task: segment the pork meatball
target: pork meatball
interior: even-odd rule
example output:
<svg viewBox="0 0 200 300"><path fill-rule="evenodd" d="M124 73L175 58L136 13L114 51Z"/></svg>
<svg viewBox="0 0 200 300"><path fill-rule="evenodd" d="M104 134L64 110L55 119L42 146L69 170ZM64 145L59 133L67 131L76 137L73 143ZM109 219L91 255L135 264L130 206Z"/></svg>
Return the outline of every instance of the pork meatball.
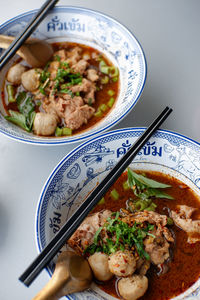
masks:
<svg viewBox="0 0 200 300"><path fill-rule="evenodd" d="M146 276L136 275L134 275L129 277L120 279L118 283L118 290L123 299L128 300L135 300L143 296L146 291L148 287L148 280Z"/></svg>
<svg viewBox="0 0 200 300"><path fill-rule="evenodd" d="M106 281L112 278L113 274L110 271L108 265L108 255L105 254L100 252L97 252L95 253L89 257L88 261L96 279L97 279L100 281Z"/></svg>
<svg viewBox="0 0 200 300"><path fill-rule="evenodd" d="M21 78L22 84L26 90L31 92L36 90L39 86L40 82L39 80L40 76L40 70L30 69L22 74Z"/></svg>
<svg viewBox="0 0 200 300"><path fill-rule="evenodd" d="M124 277L129 276L133 274L136 268L136 262L135 258L131 252L127 250L123 251L120 250L115 253L111 254L109 257L108 263L110 271L117 276Z"/></svg>
<svg viewBox="0 0 200 300"><path fill-rule="evenodd" d="M46 113L38 112L40 113L36 113L36 114L33 125L33 130L35 134L44 136L48 136L53 135L57 126L57 119L55 115Z"/></svg>
<svg viewBox="0 0 200 300"><path fill-rule="evenodd" d="M19 64L16 64L9 69L7 76L7 80L12 83L12 84L17 85L21 84L21 78L22 74L26 71L26 67L18 63Z"/></svg>

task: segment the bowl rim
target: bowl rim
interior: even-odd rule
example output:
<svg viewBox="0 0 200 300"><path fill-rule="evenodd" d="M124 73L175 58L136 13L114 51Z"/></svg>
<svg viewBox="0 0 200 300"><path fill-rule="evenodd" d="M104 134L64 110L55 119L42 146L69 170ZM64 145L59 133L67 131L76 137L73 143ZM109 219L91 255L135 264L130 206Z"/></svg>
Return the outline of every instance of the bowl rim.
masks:
<svg viewBox="0 0 200 300"><path fill-rule="evenodd" d="M34 234L37 251L39 254L42 250L40 246L40 232L39 228L40 208L42 207L44 198L43 198L45 194L49 184L53 178L55 174L60 168L63 163L64 163L77 152L78 152L89 144L99 140L107 136L120 133L133 131L143 131L148 127L126 127L128 128L123 128L114 130L107 132L105 132L102 134L93 138L93 139L86 141L82 143L73 149L61 159L53 169L43 185L42 189L39 196L36 208L35 217L35 236ZM198 147L200 152L200 143L196 141L191 138L184 135L180 133L165 129L159 129L155 132L164 133L168 135L175 136L176 136L188 142L193 144ZM50 277L52 276L52 275L48 266L45 269ZM65 295L66 299L73 299L66 296ZM188 178L185 174L184 176ZM179 297L180 295L176 296ZM196 185L194 182L193 183Z"/></svg>
<svg viewBox="0 0 200 300"><path fill-rule="evenodd" d="M109 20L116 23L120 28L124 29L126 33L134 39L140 50L142 55L143 63L144 67L143 72L143 78L139 93L128 109L124 112L122 114L118 119L100 129L97 128L93 133L89 133L84 136L76 137L76 134L73 139L62 138L55 141L54 138L46 139L43 136L41 140L30 140L27 138L17 137L13 134L6 132L2 129L0 129L0 133L1 133L12 139L25 143L34 145L55 146L59 145L77 143L83 141L88 140L92 137L98 136L115 126L127 116L137 103L141 96L142 92L143 92L147 77L147 62L145 54L143 48L141 44L131 30L121 22L107 14L104 13L97 10L93 10L93 9L76 6L68 6L63 5L61 6L57 6L52 9L49 13L70 9L77 11L80 10L84 12L89 13L95 14L108 19ZM25 16L31 15L37 12L39 9L35 9L23 13L16 16L1 24L0 25L0 31L6 27L9 24Z"/></svg>

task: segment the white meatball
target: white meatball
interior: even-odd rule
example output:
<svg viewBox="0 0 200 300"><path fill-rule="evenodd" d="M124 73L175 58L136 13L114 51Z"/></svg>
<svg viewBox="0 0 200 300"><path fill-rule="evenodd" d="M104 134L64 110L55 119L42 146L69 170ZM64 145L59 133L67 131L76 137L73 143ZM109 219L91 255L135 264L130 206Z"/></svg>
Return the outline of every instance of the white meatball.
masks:
<svg viewBox="0 0 200 300"><path fill-rule="evenodd" d="M100 252L97 252L95 253L89 257L88 261L96 279L97 279L100 281L106 281L112 278L113 274L110 271L108 265L108 255L105 254Z"/></svg>
<svg viewBox="0 0 200 300"><path fill-rule="evenodd" d="M118 276L123 277L129 276L133 274L136 268L136 262L135 258L131 252L127 250L123 251L117 251L117 252L110 255L109 258L108 263L110 271L114 274Z"/></svg>
<svg viewBox="0 0 200 300"><path fill-rule="evenodd" d="M10 68L7 74L7 80L12 83L12 84L17 85L21 84L21 78L22 74L26 71L26 67L18 63L19 64L16 64Z"/></svg>
<svg viewBox="0 0 200 300"><path fill-rule="evenodd" d="M40 82L39 81L40 76L39 69L37 72L34 68L23 73L21 77L22 84L27 91L31 91L31 92L35 90L39 87Z"/></svg>
<svg viewBox="0 0 200 300"><path fill-rule="evenodd" d="M136 275L134 275L129 277L120 279L118 282L118 290L123 299L128 300L135 300L143 296L146 291L148 287L148 280L146 276Z"/></svg>
<svg viewBox="0 0 200 300"><path fill-rule="evenodd" d="M57 126L57 119L55 115L46 113L38 112L40 113L36 113L36 114L33 125L33 130L35 134L44 136L48 136L53 135Z"/></svg>

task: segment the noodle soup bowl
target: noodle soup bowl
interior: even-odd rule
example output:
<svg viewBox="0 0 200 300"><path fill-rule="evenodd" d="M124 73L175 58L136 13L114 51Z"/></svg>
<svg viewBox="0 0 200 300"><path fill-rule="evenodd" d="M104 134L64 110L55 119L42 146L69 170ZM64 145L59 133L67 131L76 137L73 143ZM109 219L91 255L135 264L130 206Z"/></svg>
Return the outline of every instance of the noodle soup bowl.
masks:
<svg viewBox="0 0 200 300"><path fill-rule="evenodd" d="M36 214L36 245L40 253L60 229L64 223L76 210L88 195L109 172L112 168L127 151L131 146L144 131L144 128L128 128L109 132L93 139L79 146L65 157L54 169L47 180L42 190L38 203ZM173 132L162 130L158 130L140 151L132 163L131 167L138 170L145 170L158 171L176 178L188 185L200 198L200 144L188 138ZM80 293L69 295L67 299L82 300L106 300L117 299L102 291L94 282L90 289ZM197 280L190 288L180 295L176 296L174 299L179 300L183 299L192 300L200 298L200 280ZM47 272L52 275L57 257L47 266ZM66 249L66 245L64 245L62 250Z"/></svg>
<svg viewBox="0 0 200 300"><path fill-rule="evenodd" d="M63 7L65 6L52 9L34 33L33 37L46 40L49 42L73 42L91 46L104 54L114 65L118 67L120 76L119 77L120 86L118 96L115 104L109 113L103 119L84 131L71 136L57 138L37 136L23 130L5 119L6 111L2 101L0 101L0 132L18 141L30 143L37 145L52 145L65 144L82 141L86 139L91 138L114 126L130 112L139 99L145 83L146 77L146 63L143 51L139 43L129 30L115 20L101 13L87 9L75 7ZM0 34L15 36L19 34L33 17L36 11L31 11L12 19L0 26ZM9 68L17 58L16 55L5 67L1 72L0 81L0 87L2 91L5 76Z"/></svg>

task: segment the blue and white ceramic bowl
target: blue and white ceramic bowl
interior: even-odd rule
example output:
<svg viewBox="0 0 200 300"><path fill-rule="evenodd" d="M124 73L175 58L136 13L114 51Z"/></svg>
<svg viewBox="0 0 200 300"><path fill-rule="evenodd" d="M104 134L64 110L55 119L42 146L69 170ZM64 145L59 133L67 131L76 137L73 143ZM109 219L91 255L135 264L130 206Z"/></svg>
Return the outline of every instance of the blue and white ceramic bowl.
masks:
<svg viewBox="0 0 200 300"><path fill-rule="evenodd" d="M5 110L0 100L0 131L10 137L20 141L36 144L51 145L55 145L76 142L92 137L113 126L121 120L135 105L139 98L144 86L146 77L146 64L143 50L136 39L125 27L115 20L101 13L82 8L72 7L57 7L52 10L34 33L33 36L38 38L47 40L51 42L58 41L71 41L89 45L103 52L120 70L120 91L117 103L108 115L103 120L99 122L93 127L86 131L71 137L61 138L49 138L39 137L26 132L4 119ZM7 22L0 26L0 34L10 35L15 36L20 33L37 11L31 11L17 17ZM4 77L9 66L2 71L0 78L0 88L2 88ZM10 66L13 61L8 64Z"/></svg>
<svg viewBox="0 0 200 300"><path fill-rule="evenodd" d="M91 140L78 147L65 157L56 167L49 177L42 190L38 204L36 215L36 241L39 252L44 248L59 230L68 217L69 218L86 197L105 176L144 131L144 128L133 128L113 131L102 135ZM139 169L158 171L174 176L189 186L200 196L200 144L186 137L169 131L159 130L153 136L140 151L132 163L132 167ZM71 295L67 298L77 300L97 300L102 299L106 300L115 299L105 293L93 284L90 290L84 292ZM177 300L184 299L191 300L200 299L200 279L193 286L181 295L175 298ZM56 258L52 261L47 269L51 276Z"/></svg>

